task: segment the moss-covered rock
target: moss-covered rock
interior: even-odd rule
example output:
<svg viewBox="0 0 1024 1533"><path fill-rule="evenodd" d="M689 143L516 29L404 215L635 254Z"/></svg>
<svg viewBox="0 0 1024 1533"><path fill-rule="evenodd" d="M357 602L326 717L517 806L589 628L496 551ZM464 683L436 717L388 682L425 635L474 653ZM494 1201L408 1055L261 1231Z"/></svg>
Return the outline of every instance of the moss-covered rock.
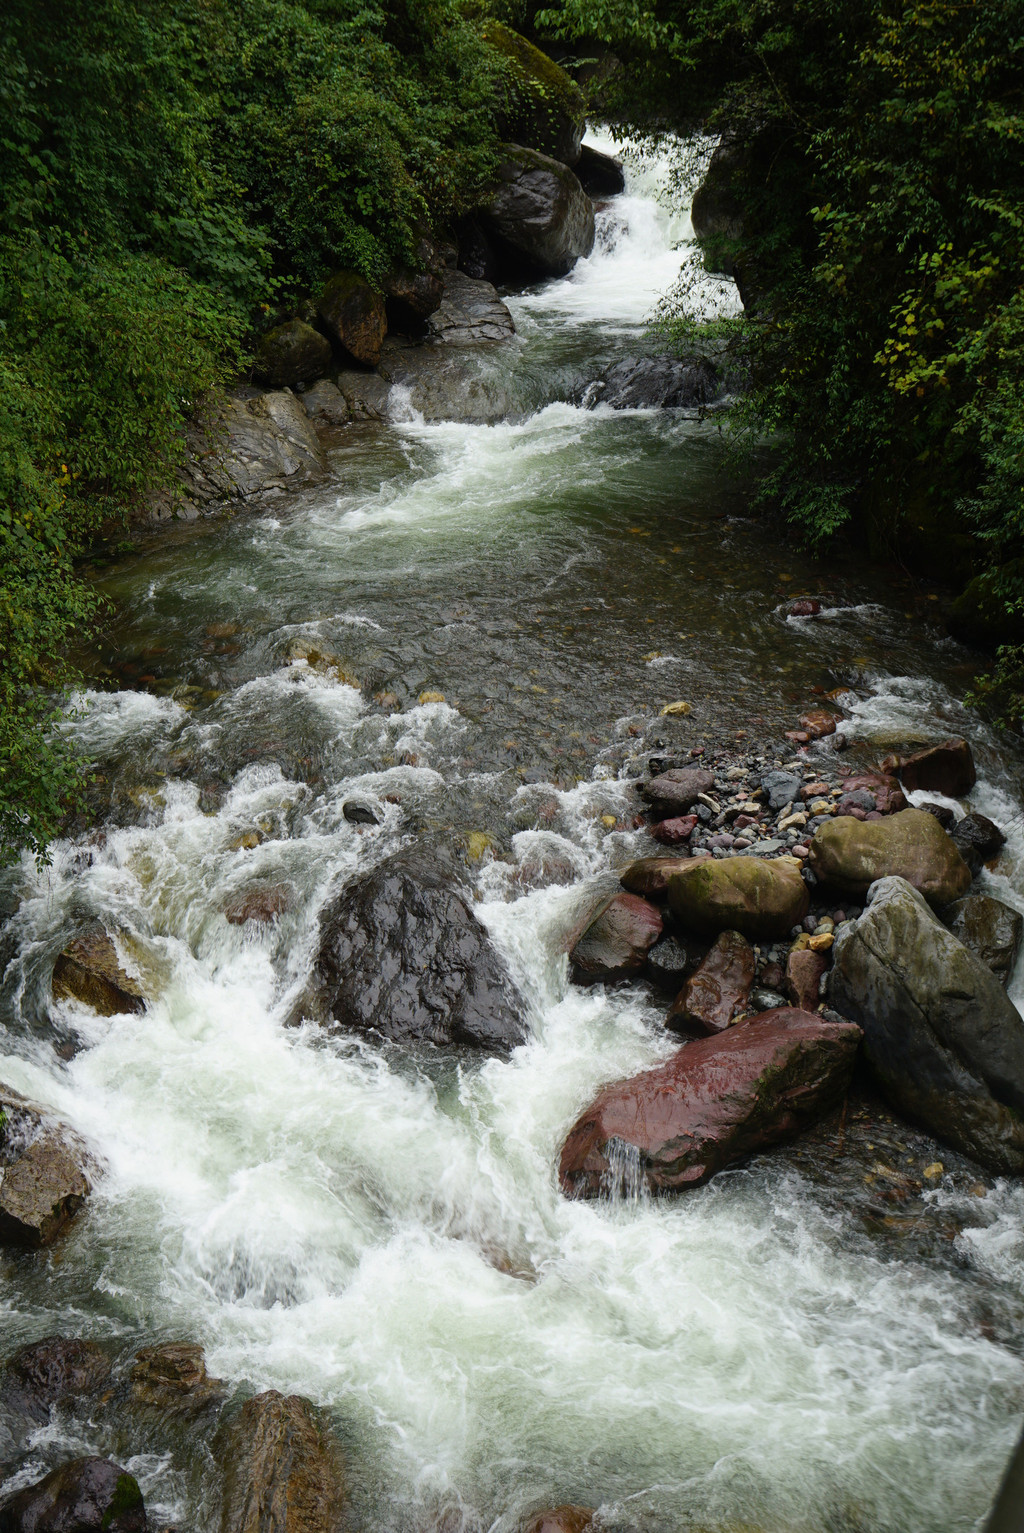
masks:
<svg viewBox="0 0 1024 1533"><path fill-rule="evenodd" d="M258 346L254 373L258 380L276 389L308 383L324 376L329 370L332 358L331 346L327 338L300 319L294 319L276 326L262 337Z"/></svg>
<svg viewBox="0 0 1024 1533"><path fill-rule="evenodd" d="M560 66L527 39L501 23L491 20L485 26L485 38L505 59L507 66L502 96L496 113L499 130L503 137L552 157L569 166L574 166L580 158L586 111L585 99L579 87Z"/></svg>
<svg viewBox="0 0 1024 1533"><path fill-rule="evenodd" d="M811 868L824 885L847 897L862 898L872 883L882 878L897 877L905 880L933 906L946 904L963 896L971 882L971 873L955 845L934 816L922 810L909 809L875 822L840 816L820 826L811 842L809 860Z"/></svg>
<svg viewBox="0 0 1024 1533"><path fill-rule="evenodd" d="M669 905L684 929L711 936L730 929L752 939L783 937L807 915L810 894L794 861L740 856L721 860L709 858L691 860L668 880Z"/></svg>

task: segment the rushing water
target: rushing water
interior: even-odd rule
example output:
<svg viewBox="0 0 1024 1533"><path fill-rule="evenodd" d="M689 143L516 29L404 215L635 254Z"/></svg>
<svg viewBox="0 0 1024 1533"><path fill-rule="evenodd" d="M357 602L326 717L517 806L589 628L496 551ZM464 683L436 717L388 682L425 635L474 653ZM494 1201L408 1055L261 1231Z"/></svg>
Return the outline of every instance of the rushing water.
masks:
<svg viewBox="0 0 1024 1533"><path fill-rule="evenodd" d="M817 688L848 687L849 737L875 745L970 732L984 776L973 799L1012 831L992 888L1024 910L1019 768L960 704L970 658L939 635L927 591L855 565L813 566L751 518L716 425L678 412L582 411L563 402L570 384L643 345L641 323L675 273L688 227L653 199L660 168L633 171L630 192L603 210L597 251L568 278L511 300L519 338L483 363L517 401L511 419L489 426L403 420L344 433L329 484L256 511L158 537L101 576L118 605L72 733L95 757L107 828L58 843L47 869L19 868L9 881L2 1080L52 1104L85 1135L106 1167L85 1215L52 1253L3 1259L4 1348L58 1330L108 1338L127 1359L144 1340L192 1337L231 1388L296 1390L326 1407L349 1456L353 1518L366 1529L514 1529L530 1510L567 1500L598 1506L607 1528L947 1533L979 1525L1024 1411L1024 1199L1018 1187L947 1176L905 1220L863 1211L871 1153L908 1166L936 1149L908 1132L876 1143L850 1125L850 1149L778 1153L677 1200L568 1204L553 1180L560 1139L596 1086L666 1054L660 1007L640 988L572 990L558 946L583 885L644 847L625 780L643 742L777 738ZM319 909L329 889L419 833L459 849L485 920L529 1000L532 1040L506 1061L399 1050L282 1026L306 973ZM157 1526L215 1526L218 1480L205 1429L154 1431L115 1410L41 1428L20 1461L19 1484L72 1451L115 1452L139 1474ZM51 959L84 920L97 916L124 933L124 952L156 998L145 1015L104 1018L45 998ZM290 887L292 907L272 926L229 926L224 903L260 882ZM787 619L787 598L806 589L826 600L821 620ZM353 796L382 812L380 828L349 825L340 809ZM693 704L685 722L658 719L660 706L681 697ZM52 1046L71 1035L85 1047L65 1063Z"/></svg>

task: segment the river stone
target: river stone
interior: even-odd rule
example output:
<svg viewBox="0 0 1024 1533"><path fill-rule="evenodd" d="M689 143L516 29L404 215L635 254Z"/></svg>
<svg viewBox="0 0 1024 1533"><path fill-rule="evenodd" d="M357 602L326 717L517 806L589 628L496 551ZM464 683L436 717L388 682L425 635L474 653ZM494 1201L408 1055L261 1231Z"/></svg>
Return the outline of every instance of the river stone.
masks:
<svg viewBox="0 0 1024 1533"><path fill-rule="evenodd" d="M351 419L355 421L387 420L391 384L376 372L364 372L353 370L343 370L336 375L336 385L343 398Z"/></svg>
<svg viewBox="0 0 1024 1533"><path fill-rule="evenodd" d="M933 815L938 821L945 831L951 831L956 821L954 810L948 806L926 801L914 806Z"/></svg>
<svg viewBox="0 0 1024 1533"><path fill-rule="evenodd" d="M640 785L639 790L641 796L659 819L668 819L681 816L696 802L699 794L709 794L714 787L714 773L704 768L688 767L665 772Z"/></svg>
<svg viewBox="0 0 1024 1533"><path fill-rule="evenodd" d="M570 392L570 402L592 409L601 403L618 409L655 408L689 408L710 403L721 391L717 369L709 360L697 358L686 361L664 357L625 358L611 365L596 379Z"/></svg>
<svg viewBox="0 0 1024 1533"><path fill-rule="evenodd" d="M450 873L417 848L400 852L340 891L323 911L313 975L314 1011L341 1027L375 1033L391 1041L425 1040L438 1044L464 1044L503 1052L525 1041L521 1001L504 964Z"/></svg>
<svg viewBox="0 0 1024 1533"><path fill-rule="evenodd" d="M112 1461L97 1457L85 1457L65 1463L36 1483L18 1492L0 1505L0 1533L145 1533L146 1517L142 1495L135 1477Z"/></svg>
<svg viewBox="0 0 1024 1533"><path fill-rule="evenodd" d="M445 273L443 297L437 311L430 316L427 325L429 335L436 342L446 346L463 347L505 341L515 335L515 326L510 312L490 282L478 279L458 270L449 270Z"/></svg>
<svg viewBox="0 0 1024 1533"><path fill-rule="evenodd" d="M233 925L243 925L250 921L263 924L271 922L290 908L293 902L293 890L286 884L255 885L227 899L222 907L226 920Z"/></svg>
<svg viewBox="0 0 1024 1533"><path fill-rule="evenodd" d="M262 337L257 347L254 372L259 381L273 389L290 388L322 378L330 368L332 357L331 345L327 338L300 319L294 319L276 326Z"/></svg>
<svg viewBox="0 0 1024 1533"><path fill-rule="evenodd" d="M1005 988L1009 983L1021 946L1024 929L1024 919L1018 912L997 899L986 894L972 894L942 909L940 916L951 932L993 972Z"/></svg>
<svg viewBox="0 0 1024 1533"><path fill-rule="evenodd" d="M318 301L318 311L329 333L351 357L360 363L372 367L377 365L386 331L386 313L384 297L360 275L345 269L336 273L327 281Z"/></svg>
<svg viewBox="0 0 1024 1533"><path fill-rule="evenodd" d="M970 746L963 737L955 737L902 758L888 758L882 763L883 769L897 769L903 788L911 792L921 790L940 793L950 798L961 798L970 792L976 781L976 771Z"/></svg>
<svg viewBox="0 0 1024 1533"><path fill-rule="evenodd" d="M143 1348L137 1353L130 1374L130 1397L133 1405L183 1414L195 1413L222 1399L226 1390L221 1380L210 1378L207 1372L203 1348L197 1344L180 1342L161 1344Z"/></svg>
<svg viewBox="0 0 1024 1533"><path fill-rule="evenodd" d="M481 213L489 232L500 240L522 276L537 274L557 276L567 274L581 257L589 256L595 241L594 207L571 170L557 160L515 144L505 144L498 172L498 185Z"/></svg>
<svg viewBox="0 0 1024 1533"><path fill-rule="evenodd" d="M971 882L971 873L953 842L930 813L910 808L882 820L860 821L850 817L835 818L819 826L810 844L809 865L821 882L844 896L862 898L874 881L891 876L907 879L933 906L948 903L963 895Z"/></svg>
<svg viewBox="0 0 1024 1533"><path fill-rule="evenodd" d="M735 931L725 931L720 934L697 969L688 979L668 1012L665 1026L684 1035L696 1036L720 1033L746 1010L755 975L755 957L752 947L741 934Z"/></svg>
<svg viewBox="0 0 1024 1533"><path fill-rule="evenodd" d="M633 894L623 893L614 896L587 928L570 953L573 981L584 984L610 982L635 976L643 971L649 950L662 934L663 926L661 915L653 905Z"/></svg>
<svg viewBox="0 0 1024 1533"><path fill-rule="evenodd" d="M595 1515L593 1509L575 1505L563 1505L536 1513L524 1527L523 1533L585 1533L591 1528Z"/></svg>
<svg viewBox="0 0 1024 1533"><path fill-rule="evenodd" d="M599 151L587 144L583 144L579 159L573 168L585 192L593 198L604 198L622 193L625 189L625 176L622 164L617 158Z"/></svg>
<svg viewBox="0 0 1024 1533"><path fill-rule="evenodd" d="M769 1146L795 1137L800 1131L832 1108L841 1098L849 1081L862 1032L853 1024L786 1008L758 1015L718 1035L686 1044L662 1066L605 1087L569 1133L562 1151L559 1173L561 1187L566 1196L594 1198L611 1189L623 1173L657 1193L700 1186L718 1171Z"/></svg>
<svg viewBox="0 0 1024 1533"><path fill-rule="evenodd" d="M52 991L54 1000L75 999L87 1005L103 1016L144 1012L146 1004L142 989L138 981L127 974L120 961L113 941L100 922L94 922L67 945L57 957L53 968Z"/></svg>
<svg viewBox="0 0 1024 1533"><path fill-rule="evenodd" d="M825 955L808 948L792 949L787 957L785 983L792 1004L799 1009L811 1012L816 1011L819 1004L821 979L829 965Z"/></svg>
<svg viewBox="0 0 1024 1533"><path fill-rule="evenodd" d="M891 877L878 881L869 892L869 908L837 937L830 987L831 1004L863 1026L867 1058L895 1107L953 1146L998 1172L1024 1173L1024 1021L989 968L940 923L920 894L904 879Z"/></svg>
<svg viewBox="0 0 1024 1533"><path fill-rule="evenodd" d="M774 771L765 775L761 780L761 784L768 796L768 803L770 808L778 811L797 801L801 794L802 786L802 779L792 774L781 771Z"/></svg>
<svg viewBox="0 0 1024 1533"><path fill-rule="evenodd" d="M676 873L685 870L691 863L688 855L682 856L678 854L674 856L641 858L631 863L620 876L620 882L627 891L647 899L659 901L667 899L670 878Z"/></svg>
<svg viewBox="0 0 1024 1533"><path fill-rule="evenodd" d="M706 950L703 944L682 943L677 936L669 934L659 939L648 953L645 968L646 977L662 990L675 997L689 973L699 964Z"/></svg>
<svg viewBox="0 0 1024 1533"><path fill-rule="evenodd" d="M111 1361L98 1343L84 1339L50 1336L21 1348L6 1364L0 1394L5 1404L38 1423L47 1422L52 1407L76 1398L95 1394L109 1379L112 1369Z"/></svg>
<svg viewBox="0 0 1024 1533"><path fill-rule="evenodd" d="M970 812L958 821L951 830L951 837L974 876L987 861L996 855L1005 843L1006 837L993 821L977 812Z"/></svg>
<svg viewBox="0 0 1024 1533"><path fill-rule="evenodd" d="M224 1492L220 1533L336 1533L341 1528L344 1493L340 1467L321 1435L312 1407L304 1398L267 1391L246 1402L230 1425L224 1455Z"/></svg>
<svg viewBox="0 0 1024 1533"><path fill-rule="evenodd" d="M4 1085L0 1088L0 1246L38 1247L48 1245L75 1214L92 1189L83 1168L84 1155L68 1127L49 1117L45 1110Z"/></svg>
<svg viewBox="0 0 1024 1533"><path fill-rule="evenodd" d="M351 418L349 409L344 396L336 384L327 379L320 379L302 394L302 403L309 419L321 426L342 426L347 424Z"/></svg>
<svg viewBox="0 0 1024 1533"><path fill-rule="evenodd" d="M390 336L386 342L380 366L381 375L399 389L405 390L407 408L427 422L457 421L475 424L493 424L506 418L512 406L511 396L501 372L482 364L480 356L468 355L448 344L397 343ZM401 400L392 394L388 410L393 415L397 414ZM467 345L471 347L477 343L469 338Z"/></svg>
<svg viewBox="0 0 1024 1533"><path fill-rule="evenodd" d="M732 929L751 939L783 937L808 914L809 893L798 869L788 860L738 856L720 859L694 859L669 879L668 894L670 907L684 929L711 936Z"/></svg>

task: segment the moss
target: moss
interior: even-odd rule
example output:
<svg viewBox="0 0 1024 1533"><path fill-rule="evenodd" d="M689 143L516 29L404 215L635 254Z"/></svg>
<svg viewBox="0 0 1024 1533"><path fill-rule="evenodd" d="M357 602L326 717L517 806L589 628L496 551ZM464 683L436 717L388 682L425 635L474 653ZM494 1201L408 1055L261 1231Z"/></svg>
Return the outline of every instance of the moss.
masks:
<svg viewBox="0 0 1024 1533"><path fill-rule="evenodd" d="M120 1518L141 1512L143 1508L143 1498L137 1482L133 1476L125 1473L119 1476L110 1501L103 1515L101 1526L103 1533L112 1528Z"/></svg>
<svg viewBox="0 0 1024 1533"><path fill-rule="evenodd" d="M506 61L504 100L499 104L498 123L502 137L572 165L578 161L586 111L585 99L580 89L564 69L528 40L498 21L486 22L484 33L487 41Z"/></svg>

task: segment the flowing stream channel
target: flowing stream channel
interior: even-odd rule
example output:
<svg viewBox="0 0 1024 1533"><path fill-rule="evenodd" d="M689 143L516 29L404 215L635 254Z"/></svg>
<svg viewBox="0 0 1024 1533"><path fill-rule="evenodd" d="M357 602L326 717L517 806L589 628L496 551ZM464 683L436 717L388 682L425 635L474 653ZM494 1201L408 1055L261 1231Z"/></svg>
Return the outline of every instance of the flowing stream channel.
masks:
<svg viewBox="0 0 1024 1533"><path fill-rule="evenodd" d="M152 1340L196 1339L231 1392L296 1391L324 1407L345 1449L357 1528L513 1533L533 1510L567 1501L598 1507L604 1527L675 1533L948 1533L980 1527L1024 1413L1024 1196L1017 1184L946 1177L918 1200L913 1219L862 1216L872 1152L902 1163L941 1152L912 1138L850 1144L850 1155L777 1152L679 1199L568 1203L556 1189L560 1141L597 1086L667 1055L662 1005L643 987L573 989L559 943L587 884L649 848L629 784L654 740L779 755L783 732L820 689L844 688L851 757L958 732L970 735L982 775L971 799L1010 832L990 889L1024 910L1021 764L963 704L973 658L942 635L928 591L850 560L814 565L749 512L750 490L712 413L576 408L565 397L609 362L650 348L643 323L675 276L690 224L658 202L667 164L633 167L626 194L601 208L597 250L568 277L509 299L519 334L478 364L514 401L499 424L423 423L394 394L392 421L347 427L331 455L331 481L261 508L155 534L96 577L116 606L69 729L95 760L106 823L55 844L51 864L6 873L1 1080L55 1107L86 1138L105 1169L85 1212L52 1252L0 1260L3 1350L57 1331L105 1339L125 1357ZM420 835L452 848L528 1003L531 1040L506 1060L395 1048L284 1025L308 972L319 910L331 889ZM14 1482L27 1483L73 1452L110 1452L138 1474L155 1528L215 1529L219 1479L208 1426L148 1431L127 1416L63 1413L28 1443ZM124 952L155 998L144 1015L104 1018L46 995L51 960L84 921L98 917L124 934ZM272 924L228 924L230 899L258 884L286 885L291 906ZM379 827L348 823L341 806L353 797L377 809ZM790 597L820 596L820 619L787 618ZM693 705L683 721L657 717L676 698Z"/></svg>

